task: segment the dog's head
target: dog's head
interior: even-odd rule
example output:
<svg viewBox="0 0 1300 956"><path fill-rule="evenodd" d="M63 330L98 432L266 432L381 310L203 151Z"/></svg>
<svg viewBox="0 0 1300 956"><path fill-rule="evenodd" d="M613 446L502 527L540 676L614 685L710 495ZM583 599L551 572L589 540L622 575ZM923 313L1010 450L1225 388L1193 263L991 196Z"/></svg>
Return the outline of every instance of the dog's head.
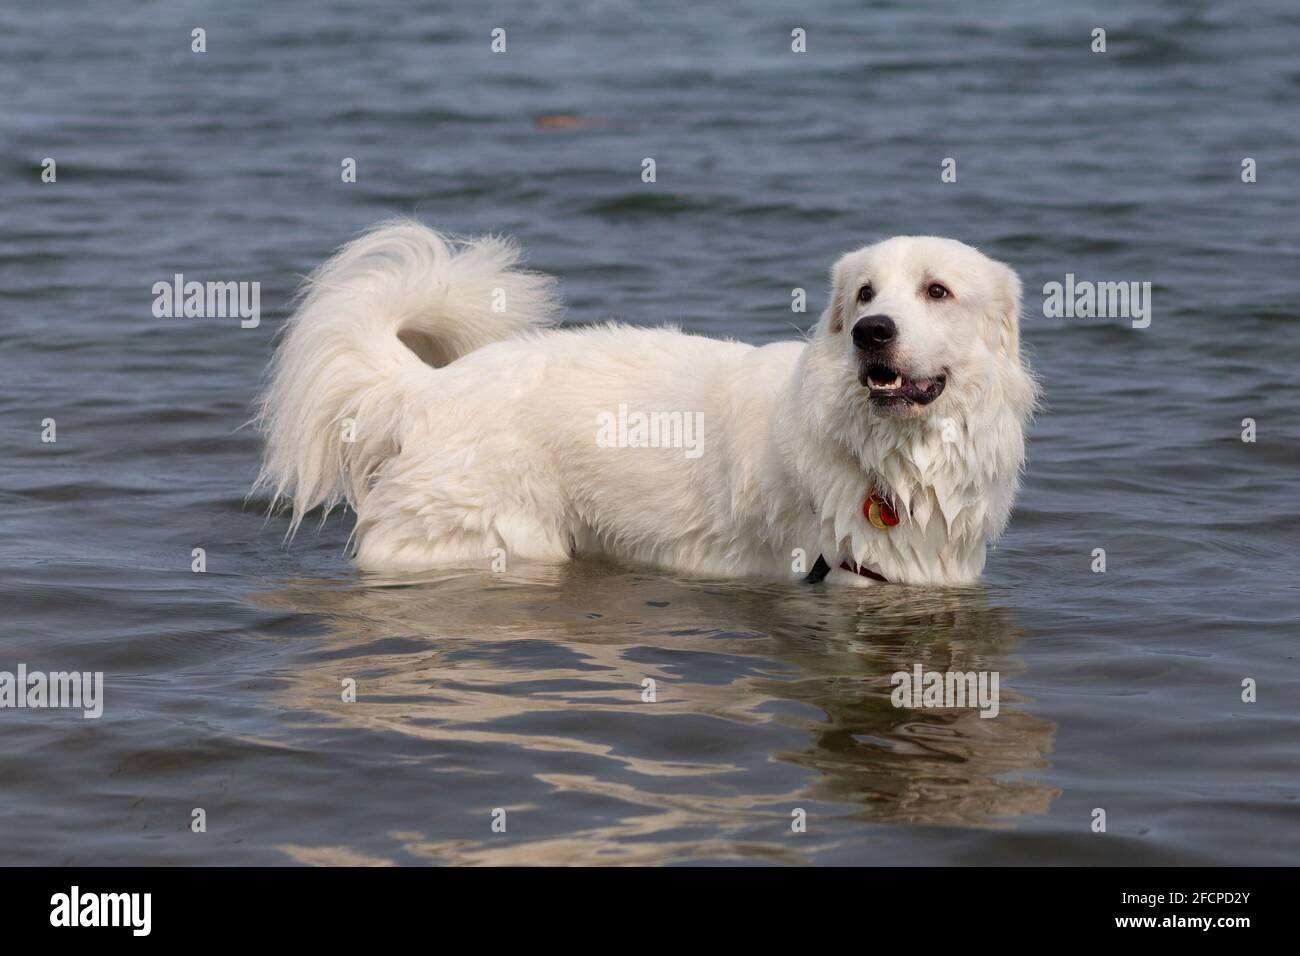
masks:
<svg viewBox="0 0 1300 956"><path fill-rule="evenodd" d="M1021 285L1015 271L957 240L934 237L896 237L844 255L832 269L832 299L819 329L863 390L874 414L897 417L925 415L953 403L955 395L973 395L986 385L990 369L1008 367L1021 374L1018 325Z"/></svg>

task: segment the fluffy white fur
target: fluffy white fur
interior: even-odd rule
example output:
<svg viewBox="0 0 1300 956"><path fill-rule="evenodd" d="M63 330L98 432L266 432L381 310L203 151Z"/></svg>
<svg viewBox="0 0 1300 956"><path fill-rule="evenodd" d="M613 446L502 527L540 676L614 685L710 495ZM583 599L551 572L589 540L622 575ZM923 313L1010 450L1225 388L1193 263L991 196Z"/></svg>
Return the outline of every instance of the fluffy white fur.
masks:
<svg viewBox="0 0 1300 956"><path fill-rule="evenodd" d="M756 347L660 329L625 327L554 328L559 305L552 279L521 270L515 245L493 238L456 243L412 221L383 224L346 246L311 277L276 355L258 419L267 443L259 484L292 501L294 528L308 510L345 501L356 511L356 561L364 569L391 571L506 560L560 561L589 553L701 575L801 577L822 553L833 568L832 582L873 583L837 566L849 558L895 582L963 585L979 579L987 547L1008 522L1023 462L1023 429L1035 403L1036 385L1021 360L1018 339L1019 281L1011 269L952 239L899 237L844 255L832 270L831 302L807 340ZM865 313L891 315L899 331L892 365L915 377L948 374L946 390L930 405L890 410L870 401L851 327ZM621 402L633 411L703 412L702 455L691 459L679 448L601 447L596 440L601 413L616 413ZM901 522L881 531L863 516L864 498L873 491L893 501ZM953 294L939 302L925 294L932 282L942 282ZM858 290L869 281L876 295L868 305L858 304Z"/></svg>

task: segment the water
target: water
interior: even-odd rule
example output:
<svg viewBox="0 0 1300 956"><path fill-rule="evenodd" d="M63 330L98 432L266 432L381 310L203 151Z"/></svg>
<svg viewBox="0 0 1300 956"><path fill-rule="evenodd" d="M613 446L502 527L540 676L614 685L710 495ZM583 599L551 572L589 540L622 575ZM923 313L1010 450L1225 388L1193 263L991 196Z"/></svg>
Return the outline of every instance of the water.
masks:
<svg viewBox="0 0 1300 956"><path fill-rule="evenodd" d="M99 721L63 711L0 710L0 863L1294 863L1299 846L1300 672L1296 662L1297 364L1300 13L1292 3L1158 3L824 4L816 14L753 4L733 19L687 4L582 3L442 11L385 5L29 5L0 12L0 288L4 288L0 556L1 668L103 670L107 705ZM686 579L599 564L388 581L360 578L345 559L349 518L336 516L283 545L286 520L243 498L257 467L258 438L242 425L297 278L366 224L406 213L453 232L511 232L565 287L572 322L618 317L765 342L793 335L822 307L828 263L843 249L896 233L935 232L971 241L1018 268L1027 288L1024 335L1046 387L1020 506L980 589L839 591ZM994 669L1002 675L1001 715L893 709L888 675L919 662L929 669ZM1153 282L1153 323L1041 317L1042 285L1065 277ZM194 279L260 281L264 321L153 318L151 286L179 271ZM555 114L601 120L592 128L537 128ZM809 289L810 316L790 313L793 287ZM487 52L494 26L507 27L508 53ZM808 30L808 54L788 52L793 27ZM1108 53L1089 52L1092 27L1108 29ZM1242 157L1258 159L1258 183L1240 182ZM57 184L38 181L43 157L58 160ZM958 183L940 183L942 158L958 159ZM193 27L207 28L208 53L189 52ZM358 182L340 182L342 157L358 160ZM657 159L658 183L639 182L645 156ZM1107 834L1090 832L1093 808L1107 810ZM1241 701L1242 679L1258 680L1258 703ZM57 420L57 443L40 442L42 419ZM491 832L492 809L508 811L507 833ZM793 808L807 810L807 833L791 833ZM1106 549L1107 573L1091 573L1093 548ZM1258 442L1240 441L1244 417L1256 419ZM644 678L657 680L657 703L640 701ZM207 833L190 832L193 809L206 810ZM196 547L207 552L207 573L190 572Z"/></svg>

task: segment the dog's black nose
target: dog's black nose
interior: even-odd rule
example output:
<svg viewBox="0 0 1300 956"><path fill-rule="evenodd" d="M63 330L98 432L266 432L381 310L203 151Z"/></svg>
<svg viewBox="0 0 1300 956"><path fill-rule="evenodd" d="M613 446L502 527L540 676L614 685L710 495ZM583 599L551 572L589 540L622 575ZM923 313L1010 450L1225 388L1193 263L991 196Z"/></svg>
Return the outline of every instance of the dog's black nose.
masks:
<svg viewBox="0 0 1300 956"><path fill-rule="evenodd" d="M888 315L879 314L866 316L858 320L852 330L852 338L856 346L866 351L878 349L893 340L896 334L896 326L893 320Z"/></svg>

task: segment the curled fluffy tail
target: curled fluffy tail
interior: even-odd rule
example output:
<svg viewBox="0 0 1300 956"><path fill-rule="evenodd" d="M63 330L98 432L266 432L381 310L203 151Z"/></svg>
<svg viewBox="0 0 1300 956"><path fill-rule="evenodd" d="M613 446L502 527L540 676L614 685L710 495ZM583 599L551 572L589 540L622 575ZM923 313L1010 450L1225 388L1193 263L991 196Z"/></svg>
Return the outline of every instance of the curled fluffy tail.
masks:
<svg viewBox="0 0 1300 956"><path fill-rule="evenodd" d="M254 488L270 488L276 500L292 498L294 530L308 510L322 505L328 510L344 498L356 509L374 471L395 453L411 395L436 388L436 369L482 346L552 323L560 307L552 278L520 270L518 246L503 238L455 241L411 220L384 223L346 245L312 274L300 290L298 307L286 325L255 420L265 439L264 463Z"/></svg>

